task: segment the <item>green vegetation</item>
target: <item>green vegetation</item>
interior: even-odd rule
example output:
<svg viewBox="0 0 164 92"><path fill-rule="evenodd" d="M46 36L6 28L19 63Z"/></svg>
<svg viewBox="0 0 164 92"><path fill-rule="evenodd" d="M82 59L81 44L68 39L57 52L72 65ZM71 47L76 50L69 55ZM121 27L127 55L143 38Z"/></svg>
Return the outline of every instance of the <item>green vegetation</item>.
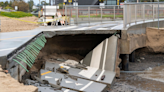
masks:
<svg viewBox="0 0 164 92"><path fill-rule="evenodd" d="M1 16L13 17L16 18L27 17L34 16L32 14L19 11L15 12L1 12L0 15Z"/></svg>
<svg viewBox="0 0 164 92"><path fill-rule="evenodd" d="M7 9L13 10L13 8L8 5L4 8Z"/></svg>
<svg viewBox="0 0 164 92"><path fill-rule="evenodd" d="M114 15L102 15L102 18L114 18ZM100 18L101 17L100 13L99 15L95 16L97 15L91 15L90 14L90 18ZM80 15L77 17L82 18L88 18L89 16L87 15ZM115 15L115 18L123 18L123 15ZM73 15L71 16L74 18L77 16Z"/></svg>

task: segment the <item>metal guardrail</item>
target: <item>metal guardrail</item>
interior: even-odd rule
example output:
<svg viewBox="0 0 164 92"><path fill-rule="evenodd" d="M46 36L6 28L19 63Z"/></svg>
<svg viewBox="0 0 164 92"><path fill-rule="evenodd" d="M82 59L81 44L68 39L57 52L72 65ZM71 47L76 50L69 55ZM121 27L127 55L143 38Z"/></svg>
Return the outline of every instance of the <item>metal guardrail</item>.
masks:
<svg viewBox="0 0 164 92"><path fill-rule="evenodd" d="M153 20L158 19L158 3L128 3L124 5L124 20L123 18L124 22L124 29L125 27L126 29L127 25L131 25L131 23L135 23L136 24L138 22L142 22L140 21L145 22L147 20L151 20L155 21ZM159 8L159 18L164 18L164 3L161 3L160 1Z"/></svg>

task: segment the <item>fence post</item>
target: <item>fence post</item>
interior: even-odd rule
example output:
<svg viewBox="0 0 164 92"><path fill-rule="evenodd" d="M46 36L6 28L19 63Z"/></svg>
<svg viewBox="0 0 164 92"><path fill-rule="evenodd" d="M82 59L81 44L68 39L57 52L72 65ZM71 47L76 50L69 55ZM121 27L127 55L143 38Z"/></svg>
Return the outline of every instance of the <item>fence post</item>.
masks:
<svg viewBox="0 0 164 92"><path fill-rule="evenodd" d="M154 4L152 4L153 12L153 22L154 20Z"/></svg>
<svg viewBox="0 0 164 92"><path fill-rule="evenodd" d="M77 5L76 12L76 23L78 26L78 7Z"/></svg>
<svg viewBox="0 0 164 92"><path fill-rule="evenodd" d="M88 19L89 17L88 21L90 25L90 7L88 7Z"/></svg>
<svg viewBox="0 0 164 92"><path fill-rule="evenodd" d="M102 6L101 8L101 23L102 21Z"/></svg>
<svg viewBox="0 0 164 92"><path fill-rule="evenodd" d="M143 4L143 20L145 23L145 4Z"/></svg>
<svg viewBox="0 0 164 92"><path fill-rule="evenodd" d="M124 6L123 11L123 26L124 24L123 28L125 29L127 24L127 15L126 17L127 13L127 5L125 4L126 5L122 5Z"/></svg>
<svg viewBox="0 0 164 92"><path fill-rule="evenodd" d="M67 15L67 8L65 4L65 11L66 23L65 23L67 26L67 18L68 20Z"/></svg>
<svg viewBox="0 0 164 92"><path fill-rule="evenodd" d="M137 16L137 5L135 5L135 22L136 24Z"/></svg>
<svg viewBox="0 0 164 92"><path fill-rule="evenodd" d="M128 11L129 15L129 18L130 20L128 20L129 24L130 27L132 21L131 20L131 16L132 14L131 7L133 5L129 5L129 13ZM129 23L129 21L130 21L130 22Z"/></svg>
<svg viewBox="0 0 164 92"><path fill-rule="evenodd" d="M114 10L114 21L115 19L115 6L113 6Z"/></svg>

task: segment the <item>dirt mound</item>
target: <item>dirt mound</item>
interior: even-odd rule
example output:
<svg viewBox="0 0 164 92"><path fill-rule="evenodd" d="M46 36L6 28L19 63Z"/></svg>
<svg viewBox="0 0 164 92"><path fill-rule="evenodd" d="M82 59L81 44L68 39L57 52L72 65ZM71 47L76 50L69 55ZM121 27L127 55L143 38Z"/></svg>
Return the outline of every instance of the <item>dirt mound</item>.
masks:
<svg viewBox="0 0 164 92"><path fill-rule="evenodd" d="M20 83L16 80L12 78L9 74L4 74L6 73L2 72L1 64L0 66L0 92L38 92L38 88L33 86L26 86Z"/></svg>
<svg viewBox="0 0 164 92"><path fill-rule="evenodd" d="M1 32L9 32L18 31L31 30L36 28L37 26L38 28L38 24L26 22L13 19L5 17L0 16L1 22ZM26 17L20 18L17 19L28 21L37 22L38 18L34 16L30 17Z"/></svg>
<svg viewBox="0 0 164 92"><path fill-rule="evenodd" d="M158 31L158 28L147 28L146 31L147 38L146 42L146 46L147 46L149 50L157 53L161 52L164 53L164 40L163 42L164 38L164 29L159 29Z"/></svg>

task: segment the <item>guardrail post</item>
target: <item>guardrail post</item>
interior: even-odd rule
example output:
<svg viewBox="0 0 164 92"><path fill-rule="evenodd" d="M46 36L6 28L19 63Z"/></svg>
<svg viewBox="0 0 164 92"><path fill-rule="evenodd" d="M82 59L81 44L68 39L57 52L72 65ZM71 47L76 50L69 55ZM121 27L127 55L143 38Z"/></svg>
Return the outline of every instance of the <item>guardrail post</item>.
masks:
<svg viewBox="0 0 164 92"><path fill-rule="evenodd" d="M145 22L145 4L143 4L143 22Z"/></svg>
<svg viewBox="0 0 164 92"><path fill-rule="evenodd" d="M136 24L137 16L137 5L135 5L135 22Z"/></svg>
<svg viewBox="0 0 164 92"><path fill-rule="evenodd" d="M102 22L102 7L100 8L101 10L101 24Z"/></svg>
<svg viewBox="0 0 164 92"><path fill-rule="evenodd" d="M90 25L90 7L88 7L88 21Z"/></svg>
<svg viewBox="0 0 164 92"><path fill-rule="evenodd" d="M115 19L115 6L113 7L114 11L114 21Z"/></svg>
<svg viewBox="0 0 164 92"><path fill-rule="evenodd" d="M125 30L127 23L127 15L126 17L127 13L127 5L122 5L124 6L123 11L123 27Z"/></svg>

